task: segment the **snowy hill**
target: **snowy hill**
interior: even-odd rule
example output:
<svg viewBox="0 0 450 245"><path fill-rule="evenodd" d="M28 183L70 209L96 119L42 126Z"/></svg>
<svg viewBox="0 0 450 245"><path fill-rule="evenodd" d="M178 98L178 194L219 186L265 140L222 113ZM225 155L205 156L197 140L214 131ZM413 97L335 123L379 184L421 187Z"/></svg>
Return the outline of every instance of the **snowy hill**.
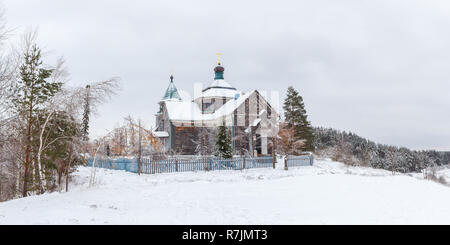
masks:
<svg viewBox="0 0 450 245"><path fill-rule="evenodd" d="M422 179L421 175L393 175L388 171L365 168L351 167L327 160L317 160L314 166L292 168L285 172L279 165L277 169L255 169L240 171L222 171L149 175L140 176L122 171L98 169L96 187L87 188L90 168L80 167L69 193L55 193L36 196L0 203L0 224L450 224L450 187ZM450 181L450 171L445 169L441 172Z"/></svg>

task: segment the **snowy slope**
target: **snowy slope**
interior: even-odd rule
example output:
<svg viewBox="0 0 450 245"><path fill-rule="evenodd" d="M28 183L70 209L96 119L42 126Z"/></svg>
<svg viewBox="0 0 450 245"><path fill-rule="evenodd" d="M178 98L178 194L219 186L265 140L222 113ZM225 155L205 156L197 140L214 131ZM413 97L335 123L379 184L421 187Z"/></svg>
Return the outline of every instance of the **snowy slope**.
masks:
<svg viewBox="0 0 450 245"><path fill-rule="evenodd" d="M150 175L141 176L121 171L98 169L96 187L87 188L90 168L80 167L69 193L56 193L36 196L0 203L0 224L450 224L450 187L422 179L417 176L398 175L394 176L388 171L365 168L349 167L327 160L317 160L315 166L291 168L288 172L281 169L256 169L241 171L223 171Z"/></svg>

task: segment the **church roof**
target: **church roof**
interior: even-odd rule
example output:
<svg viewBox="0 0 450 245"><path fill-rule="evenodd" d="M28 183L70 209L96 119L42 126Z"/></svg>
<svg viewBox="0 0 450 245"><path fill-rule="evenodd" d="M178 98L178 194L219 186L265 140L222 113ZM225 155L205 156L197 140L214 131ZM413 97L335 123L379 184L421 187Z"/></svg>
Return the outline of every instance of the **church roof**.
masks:
<svg viewBox="0 0 450 245"><path fill-rule="evenodd" d="M170 77L171 81L167 89L163 98L162 97L162 101L168 101L173 100L178 101L182 101L182 99L178 92L178 91L173 81L173 76Z"/></svg>
<svg viewBox="0 0 450 245"><path fill-rule="evenodd" d="M234 98L237 94L241 95L242 93L225 81L223 80L215 80L210 86L203 90L201 94L198 95L194 100L200 97L205 97L203 98L212 97L223 97Z"/></svg>
<svg viewBox="0 0 450 245"><path fill-rule="evenodd" d="M224 68L219 64L219 65L215 67L214 72L215 72L215 76L214 80L208 87L203 90L201 94L197 96L194 100L201 97L223 97L234 98L237 94L241 95L241 92L224 80L223 74L224 72Z"/></svg>
<svg viewBox="0 0 450 245"><path fill-rule="evenodd" d="M229 101L212 114L203 114L197 104L193 102L181 101L166 101L165 103L167 110L169 119L177 121L188 121L215 120L225 116L229 115L234 112L236 108L237 108L244 103L246 99L252 95L256 90L252 91L235 99Z"/></svg>
<svg viewBox="0 0 450 245"><path fill-rule="evenodd" d="M214 81L209 87L204 90L205 91L212 88L219 88L235 90L237 89L235 88L229 84L229 83L222 79L218 79L220 80L214 80Z"/></svg>

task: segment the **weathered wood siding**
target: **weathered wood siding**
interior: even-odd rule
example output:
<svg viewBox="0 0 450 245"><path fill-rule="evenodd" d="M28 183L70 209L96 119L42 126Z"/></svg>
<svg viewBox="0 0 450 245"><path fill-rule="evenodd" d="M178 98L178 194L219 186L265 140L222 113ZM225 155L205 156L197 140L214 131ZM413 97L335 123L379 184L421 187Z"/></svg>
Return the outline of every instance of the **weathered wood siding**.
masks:
<svg viewBox="0 0 450 245"><path fill-rule="evenodd" d="M229 130L230 135L234 132L233 142L234 141L235 154L240 154L250 150L250 139L249 132L252 134L253 150L258 149L259 154L264 153L271 154L272 150L272 139L278 132L278 127L277 120L279 116L278 114L257 91L246 99L246 101L236 108L234 112L221 118L211 121L170 121L173 126L173 130L170 130L169 120L165 109L159 120L164 122L164 125L159 125L158 130L168 132L171 136L172 144L172 151L177 154L188 155L195 155L196 145L193 141L199 139L201 131L200 128L208 128L214 131L224 120ZM256 135L260 136L257 139ZM255 127L252 126L257 123ZM249 127L251 128L248 132ZM261 148L263 145L264 149Z"/></svg>

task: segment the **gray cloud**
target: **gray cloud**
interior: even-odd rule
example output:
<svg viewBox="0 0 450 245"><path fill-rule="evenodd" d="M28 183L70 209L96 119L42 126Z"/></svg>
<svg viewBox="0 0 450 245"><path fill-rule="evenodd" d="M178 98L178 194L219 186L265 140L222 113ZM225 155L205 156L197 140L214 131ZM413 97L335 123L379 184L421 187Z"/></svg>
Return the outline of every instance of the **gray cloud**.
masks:
<svg viewBox="0 0 450 245"><path fill-rule="evenodd" d="M73 85L119 76L123 78L123 89L112 102L102 107L92 126L93 134L98 135L111 128L127 114L143 118L149 125L153 123L158 101L167 87L170 68L175 70L175 82L180 89L193 92L193 84L197 82L209 83L212 79L217 52L224 52L225 78L241 90L257 89L266 91L277 90L283 95L289 85L293 85L303 95L312 123L317 126L328 126L351 131L379 142L420 149L450 150L450 99L448 95L450 72L450 31L450 4L446 1L209 1L100 1L4 0L9 24L15 27L39 26L41 43L47 48L65 55L71 70Z"/></svg>

